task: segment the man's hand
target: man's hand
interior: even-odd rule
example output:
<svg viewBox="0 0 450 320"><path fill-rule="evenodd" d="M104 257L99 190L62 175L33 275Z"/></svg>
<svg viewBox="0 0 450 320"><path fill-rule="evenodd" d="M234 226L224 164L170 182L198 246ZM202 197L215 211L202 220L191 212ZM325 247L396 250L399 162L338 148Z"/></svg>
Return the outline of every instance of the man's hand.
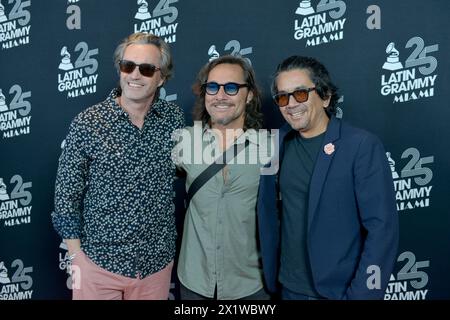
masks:
<svg viewBox="0 0 450 320"><path fill-rule="evenodd" d="M68 248L68 252L69 256L71 256L78 253L80 250L81 252L81 246L80 239L64 239L65 243L66 243Z"/></svg>

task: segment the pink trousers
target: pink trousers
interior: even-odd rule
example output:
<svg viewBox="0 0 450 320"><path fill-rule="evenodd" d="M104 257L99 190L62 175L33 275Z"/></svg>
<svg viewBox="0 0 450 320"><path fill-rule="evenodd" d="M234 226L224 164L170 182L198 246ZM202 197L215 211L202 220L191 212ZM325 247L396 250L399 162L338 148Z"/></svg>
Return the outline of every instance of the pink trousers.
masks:
<svg viewBox="0 0 450 320"><path fill-rule="evenodd" d="M142 279L125 277L121 275L110 272L95 265L82 251L77 253L72 262L73 300L167 300L169 293L171 276L171 272L173 267L173 261L163 269Z"/></svg>

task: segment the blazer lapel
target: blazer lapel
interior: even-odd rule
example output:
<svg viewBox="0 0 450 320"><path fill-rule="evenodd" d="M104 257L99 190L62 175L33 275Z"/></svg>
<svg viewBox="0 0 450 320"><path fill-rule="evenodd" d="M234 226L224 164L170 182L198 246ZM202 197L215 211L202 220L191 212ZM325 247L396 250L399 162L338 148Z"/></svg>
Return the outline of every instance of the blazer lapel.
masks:
<svg viewBox="0 0 450 320"><path fill-rule="evenodd" d="M308 232L320 199L322 191L328 172L331 163L337 148L334 143L340 136L341 121L333 116L329 123L324 139L322 148L319 152L314 170L311 179L309 191L308 221ZM327 145L330 147L335 148L333 152L328 151L328 155L324 150Z"/></svg>

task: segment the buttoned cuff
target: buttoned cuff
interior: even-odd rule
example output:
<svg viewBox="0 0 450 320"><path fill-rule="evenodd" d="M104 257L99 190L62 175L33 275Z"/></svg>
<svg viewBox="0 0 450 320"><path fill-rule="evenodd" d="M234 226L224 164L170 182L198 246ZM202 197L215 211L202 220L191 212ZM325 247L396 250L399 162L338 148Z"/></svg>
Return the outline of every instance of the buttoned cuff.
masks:
<svg viewBox="0 0 450 320"><path fill-rule="evenodd" d="M69 213L61 214L54 212L51 215L54 228L59 235L60 235L62 239L79 239L81 236L81 228L80 217L78 213Z"/></svg>

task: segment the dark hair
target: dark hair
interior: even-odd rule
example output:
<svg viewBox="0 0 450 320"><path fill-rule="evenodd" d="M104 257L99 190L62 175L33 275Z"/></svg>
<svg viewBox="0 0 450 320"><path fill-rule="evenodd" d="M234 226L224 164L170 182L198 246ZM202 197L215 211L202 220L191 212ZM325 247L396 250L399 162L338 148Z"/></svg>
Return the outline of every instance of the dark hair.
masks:
<svg viewBox="0 0 450 320"><path fill-rule="evenodd" d="M333 83L327 70L324 65L314 58L294 55L286 59L279 64L273 78L271 89L273 96L278 92L276 85L277 76L282 72L298 69L303 69L308 71L310 79L314 83L317 93L322 100L325 100L330 97L329 105L324 109L329 117L336 114L336 105L339 98L337 92L338 88Z"/></svg>
<svg viewBox="0 0 450 320"><path fill-rule="evenodd" d="M207 81L210 71L217 66L221 64L229 64L238 65L242 68L245 82L248 86L248 90L253 92L253 99L247 104L245 109L244 130L251 129L258 129L262 128L263 120L263 115L261 111L261 93L256 84L255 78L255 74L253 69L247 60L239 56L225 55L211 61L202 67L192 88L197 97L195 103L193 111L193 120L196 121L201 120L203 125L204 125L210 122L210 116L207 111L205 105L205 91L203 85Z"/></svg>

